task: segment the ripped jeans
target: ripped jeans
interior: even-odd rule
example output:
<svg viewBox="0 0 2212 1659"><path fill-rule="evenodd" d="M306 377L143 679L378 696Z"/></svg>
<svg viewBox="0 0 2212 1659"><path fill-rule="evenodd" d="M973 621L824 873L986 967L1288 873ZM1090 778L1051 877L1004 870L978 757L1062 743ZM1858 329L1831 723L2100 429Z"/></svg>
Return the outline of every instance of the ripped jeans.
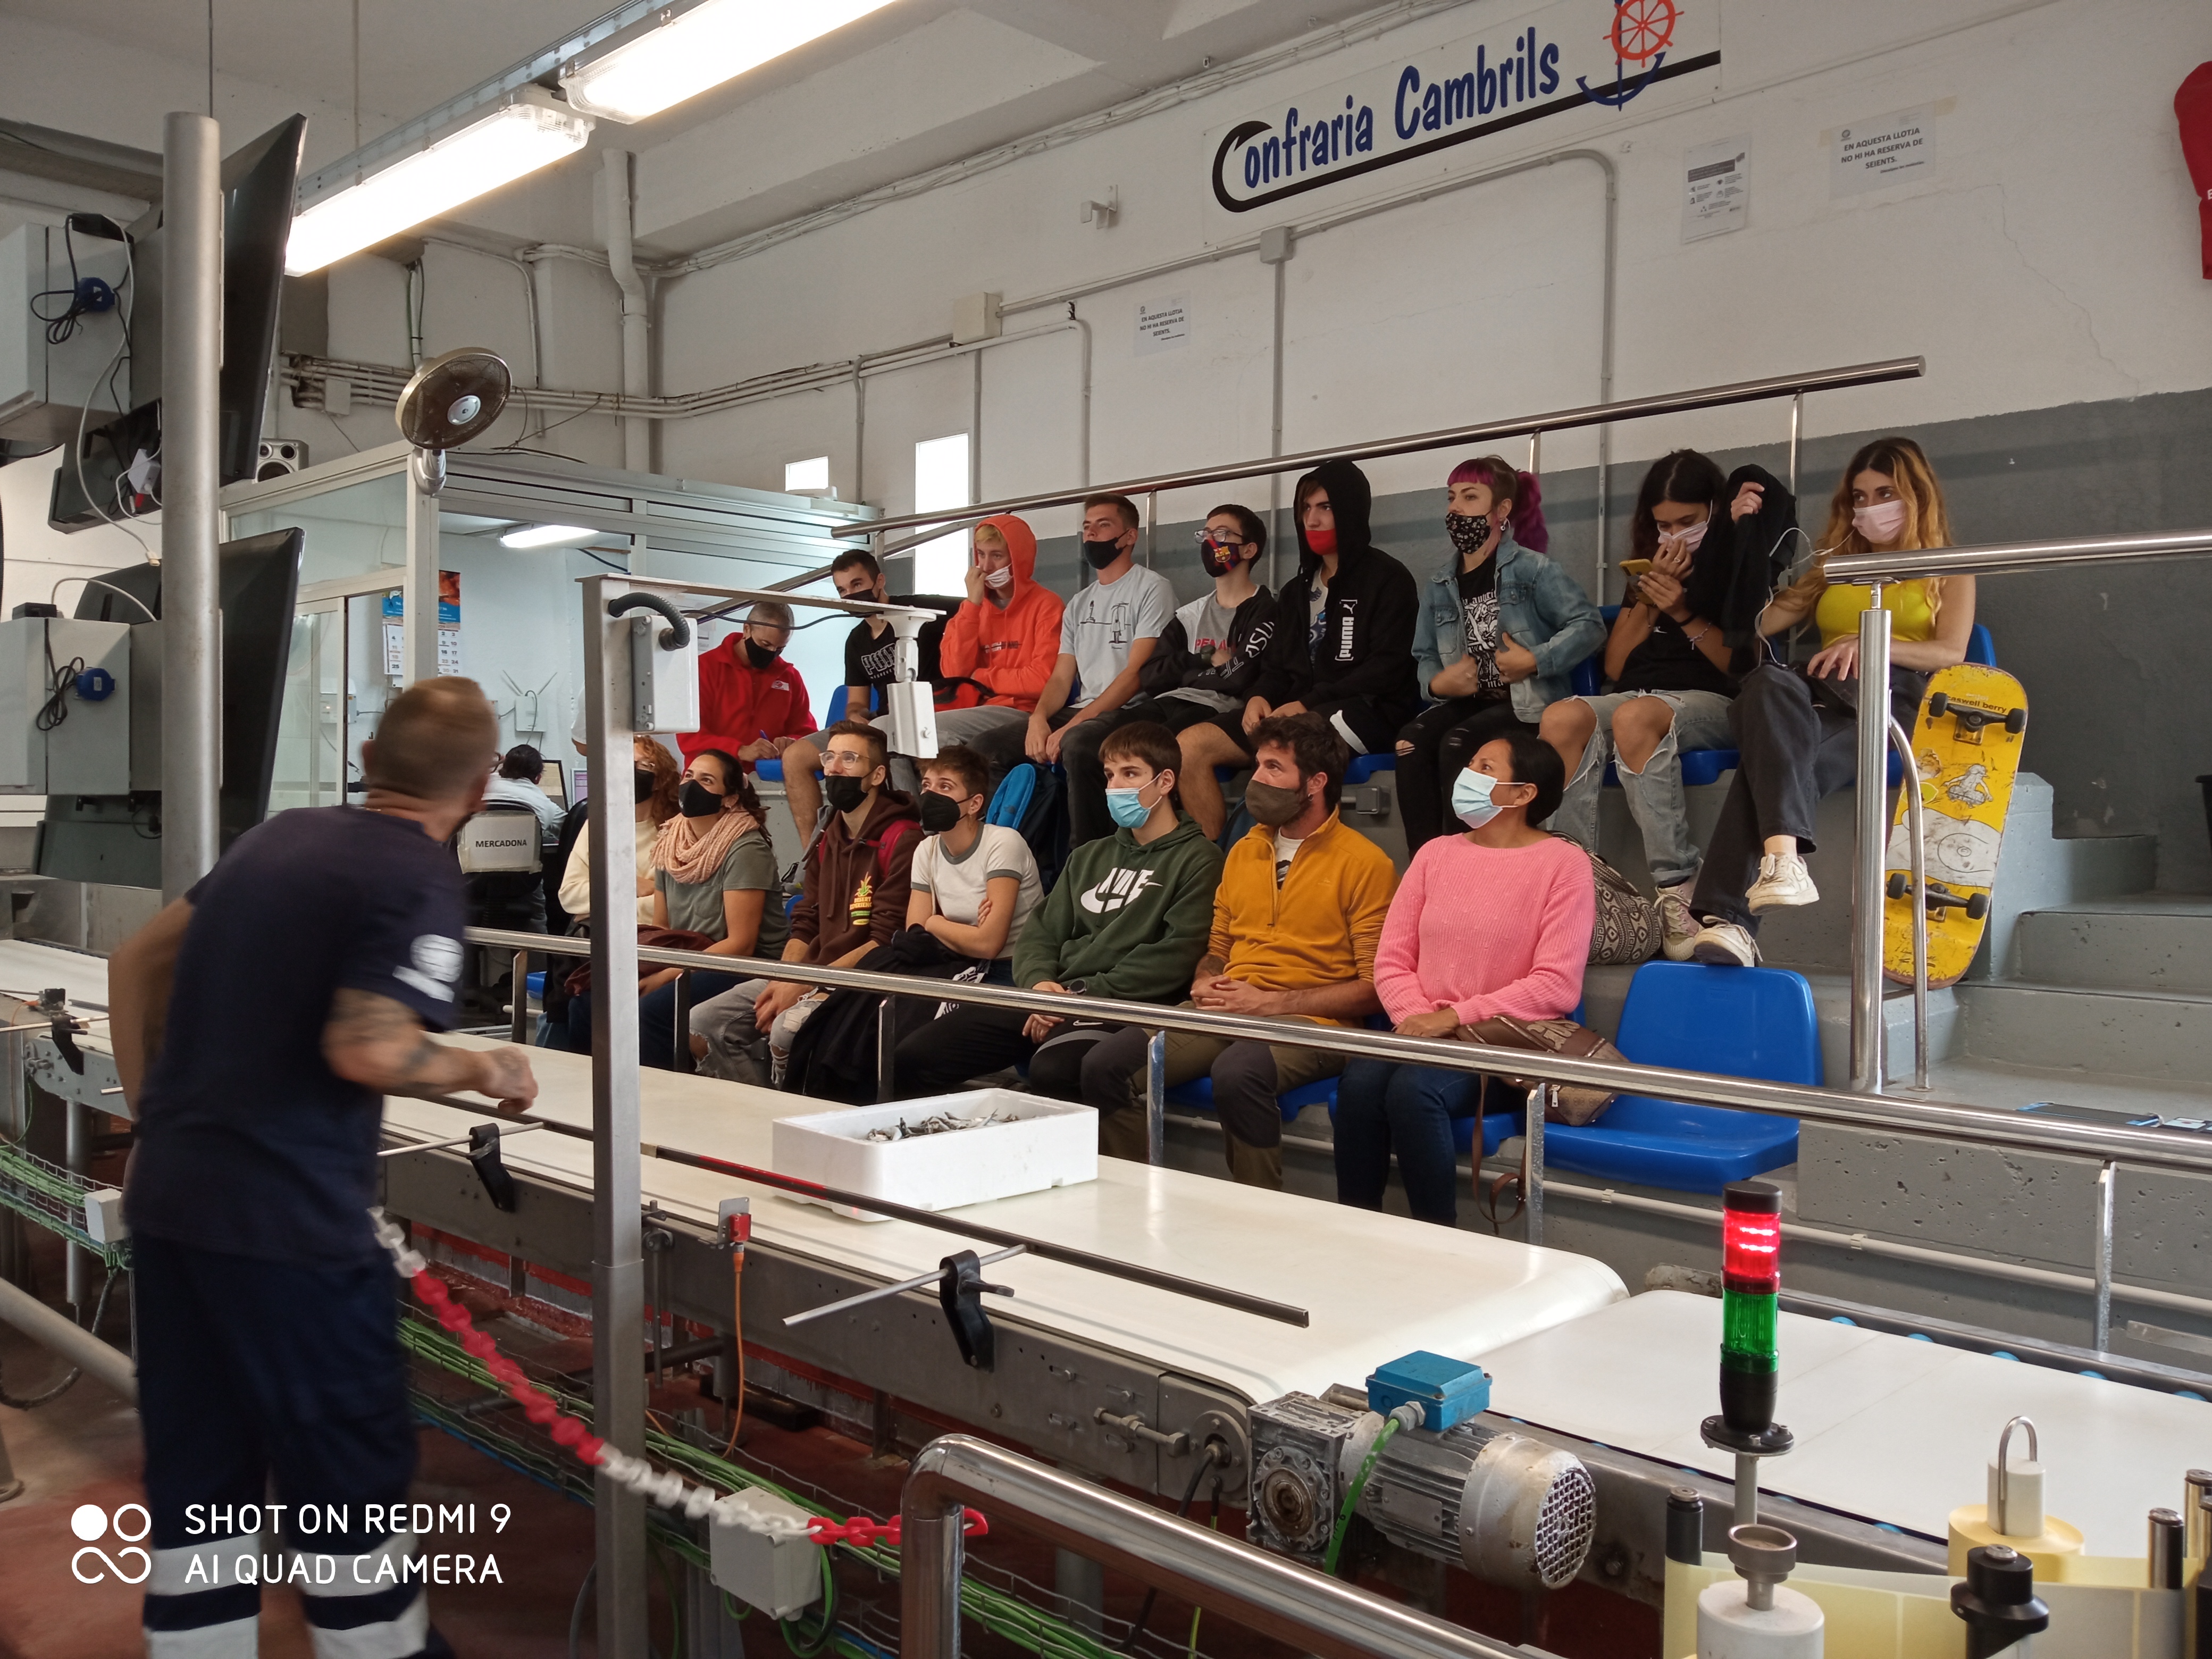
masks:
<svg viewBox="0 0 2212 1659"><path fill-rule="evenodd" d="M1725 748L1734 744L1728 715L1732 699L1712 691L1694 690L1622 692L1579 699L1595 714L1596 726L1548 827L1594 853L1598 850L1598 805L1606 764L1613 762L1631 812L1641 831L1655 885L1663 890L1688 881L1698 873L1702 854L1690 836L1679 755L1681 750ZM1628 703L1645 696L1664 702L1674 711L1672 724L1640 774L1620 761L1612 728L1614 714Z"/></svg>

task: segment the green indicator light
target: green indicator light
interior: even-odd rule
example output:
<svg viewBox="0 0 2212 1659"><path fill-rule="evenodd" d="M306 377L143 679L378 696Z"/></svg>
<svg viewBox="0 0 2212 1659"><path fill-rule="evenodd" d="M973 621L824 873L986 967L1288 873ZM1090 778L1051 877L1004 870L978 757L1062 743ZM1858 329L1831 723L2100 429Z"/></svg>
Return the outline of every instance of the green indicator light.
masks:
<svg viewBox="0 0 2212 1659"><path fill-rule="evenodd" d="M1724 1357L1764 1361L1765 1369L1771 1369L1778 1357L1778 1297L1774 1295L1753 1295L1724 1291L1723 1297L1723 1350Z"/></svg>

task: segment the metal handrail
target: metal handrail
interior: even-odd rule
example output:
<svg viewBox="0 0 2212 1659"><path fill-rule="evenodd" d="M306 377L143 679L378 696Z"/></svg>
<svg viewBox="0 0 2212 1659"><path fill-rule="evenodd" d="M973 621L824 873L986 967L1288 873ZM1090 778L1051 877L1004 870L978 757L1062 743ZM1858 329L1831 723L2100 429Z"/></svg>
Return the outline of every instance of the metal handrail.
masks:
<svg viewBox="0 0 2212 1659"><path fill-rule="evenodd" d="M2179 1130L2107 1127L2055 1119L2029 1119L2001 1108L1884 1097L1432 1038L1091 996L1074 996L888 973L638 945L638 962L762 979L976 1005L1318 1049L1407 1064L1523 1078L1802 1119L1856 1129L1926 1134L2000 1148L2112 1160L2197 1175L2212 1175L2212 1137ZM592 951L586 939L471 927L469 940L512 951L583 957Z"/></svg>
<svg viewBox="0 0 2212 1659"><path fill-rule="evenodd" d="M1967 547L1929 548L1831 556L1823 569L1828 582L1860 584L1935 577L2023 573L2076 565L2212 555L2212 529L1996 544Z"/></svg>
<svg viewBox="0 0 2212 1659"><path fill-rule="evenodd" d="M959 1659L963 1505L972 1499L997 1523L1011 1519L1023 1531L1238 1621L1248 1628L1322 1659L1370 1659L1380 1653L1419 1659L1510 1659L1525 1651L1382 1597L964 1434L935 1439L915 1455L901 1497L901 1659Z"/></svg>
<svg viewBox="0 0 2212 1659"><path fill-rule="evenodd" d="M1918 377L1925 372L1924 359L1916 356L1819 371L1771 377L1475 423L1358 444L1330 447L1071 489L1033 494L968 507L873 520L832 532L839 537L871 536L929 526L943 528L969 523L991 515L1074 504L1107 494L1136 497L1165 490L1308 471L1325 459L1363 460L1592 426Z"/></svg>

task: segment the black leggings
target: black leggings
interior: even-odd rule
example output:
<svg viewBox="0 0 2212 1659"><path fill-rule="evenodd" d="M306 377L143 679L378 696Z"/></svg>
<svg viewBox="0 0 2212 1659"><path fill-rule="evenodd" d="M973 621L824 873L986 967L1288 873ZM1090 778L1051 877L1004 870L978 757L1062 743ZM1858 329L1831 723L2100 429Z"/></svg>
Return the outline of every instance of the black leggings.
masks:
<svg viewBox="0 0 2212 1659"><path fill-rule="evenodd" d="M1397 737L1413 744L1412 751L1396 756L1396 775L1401 818L1410 853L1441 834L1456 832L1461 827L1449 809L1451 785L1483 744L1517 729L1534 734L1537 726L1517 719L1509 699L1455 698L1433 706L1402 728Z"/></svg>

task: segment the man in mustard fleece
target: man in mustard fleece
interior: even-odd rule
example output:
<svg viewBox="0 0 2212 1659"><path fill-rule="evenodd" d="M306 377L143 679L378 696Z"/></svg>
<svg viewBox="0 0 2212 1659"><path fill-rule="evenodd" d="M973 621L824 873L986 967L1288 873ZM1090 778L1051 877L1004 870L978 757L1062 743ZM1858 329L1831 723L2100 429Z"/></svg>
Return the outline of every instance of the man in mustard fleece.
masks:
<svg viewBox="0 0 2212 1659"><path fill-rule="evenodd" d="M896 1095L902 1099L955 1091L971 1079L1030 1058L1030 1091L1070 1100L1082 1099L1086 1057L1114 1028L1081 1015L1084 995L1166 1003L1182 997L1205 948L1224 856L1180 805L1175 774L1181 753L1176 736L1158 724L1139 721L1109 732L1099 749L1115 832L1075 848L1045 902L1023 930L1012 963L1016 985L1069 996L1066 1016L1036 1014L969 1005L955 1008L900 1043L896 1054Z"/></svg>
<svg viewBox="0 0 2212 1659"><path fill-rule="evenodd" d="M1255 769L1244 800L1256 826L1230 850L1214 903L1210 942L1189 988L1189 1003L1204 1010L1352 1025L1379 1008L1373 984L1376 953L1396 879L1390 859L1374 843L1341 823L1337 810L1349 749L1323 718L1310 714L1266 719L1255 729ZM1170 1032L1166 1044L1166 1082L1170 1087L1208 1075L1231 1176L1240 1182L1279 1189L1282 1184L1280 1093L1340 1072L1344 1056L1330 1050ZM1149 1152L1144 1100L1146 1031L1127 1025L1093 1046L1081 1066L1081 1098L1099 1110L1101 1151L1142 1162Z"/></svg>

